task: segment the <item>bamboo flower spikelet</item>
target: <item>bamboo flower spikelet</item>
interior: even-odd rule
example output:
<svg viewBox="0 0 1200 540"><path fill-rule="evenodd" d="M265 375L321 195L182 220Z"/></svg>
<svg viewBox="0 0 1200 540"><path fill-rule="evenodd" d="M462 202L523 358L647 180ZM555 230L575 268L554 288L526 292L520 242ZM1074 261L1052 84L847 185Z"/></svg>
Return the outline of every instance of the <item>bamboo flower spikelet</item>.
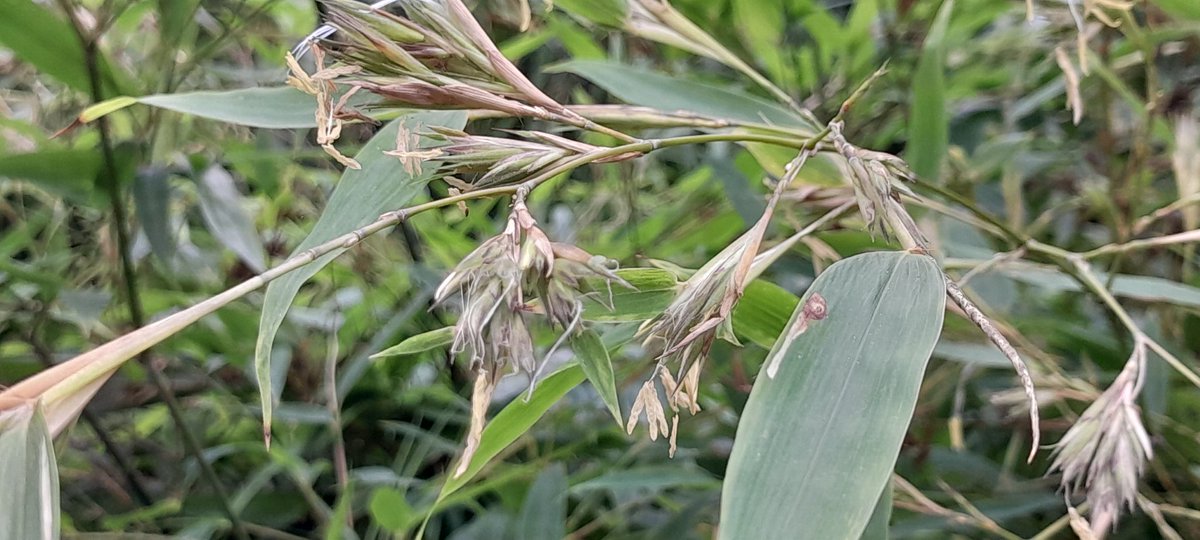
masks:
<svg viewBox="0 0 1200 540"><path fill-rule="evenodd" d="M519 193L503 233L485 241L461 261L435 291L435 303L439 305L456 298L461 305L460 317L455 327L451 352L465 358L476 375L472 401L471 422L463 455L455 472L456 477L465 472L479 444L486 418L486 411L497 383L505 371L527 374L531 392L547 357L581 325L585 295L599 293L589 288L589 280L600 280L610 287L613 283L633 288L613 271L615 264L604 257L590 254L575 246L552 242L538 226ZM527 320L535 311L530 293L538 293L544 314L551 326L562 330L562 336L540 361L537 357Z"/></svg>
<svg viewBox="0 0 1200 540"><path fill-rule="evenodd" d="M567 158L601 150L600 147L542 132L532 131L511 131L525 140L471 135L460 131L434 127L434 138L446 142L438 151L443 171L459 174L481 174L467 185L458 185L466 190L512 184L522 181L558 164ZM641 154L628 153L594 161L592 163L610 163L634 158Z"/></svg>
<svg viewBox="0 0 1200 540"><path fill-rule="evenodd" d="M553 100L534 85L502 54L460 0L399 0L375 7L349 0L320 0L327 8L328 31L319 31L311 37L337 61L362 69L340 74L333 82L369 91L383 99L382 105L434 109L483 109L514 116L539 118L603 133L628 142L634 139L624 134L593 123ZM385 11L384 7L401 9L403 15Z"/></svg>
<svg viewBox="0 0 1200 540"><path fill-rule="evenodd" d="M1063 473L1061 483L1070 504L1070 497L1082 491L1090 507L1091 531L1099 536L1116 524L1121 513L1132 507L1138 495L1139 480L1147 463L1153 454L1150 438L1143 425L1136 401L1145 377L1147 354L1145 341L1138 337L1132 354L1124 368L1110 386L1089 406L1056 446L1051 470Z"/></svg>

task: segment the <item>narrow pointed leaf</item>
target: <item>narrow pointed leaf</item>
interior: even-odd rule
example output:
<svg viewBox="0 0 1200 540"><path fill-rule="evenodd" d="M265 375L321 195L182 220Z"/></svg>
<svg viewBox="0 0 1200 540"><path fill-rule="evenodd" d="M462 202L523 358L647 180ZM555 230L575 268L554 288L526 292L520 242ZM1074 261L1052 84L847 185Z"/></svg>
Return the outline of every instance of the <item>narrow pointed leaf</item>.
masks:
<svg viewBox="0 0 1200 540"><path fill-rule="evenodd" d="M226 169L218 165L212 165L195 179L203 218L208 228L218 240L233 252L254 271L260 272L266 269L266 253L253 220L242 204L242 197L235 184L233 178Z"/></svg>
<svg viewBox="0 0 1200 540"><path fill-rule="evenodd" d="M527 540L560 540L566 536L568 481L565 467L561 464L553 464L542 472L533 482L516 523L516 538Z"/></svg>
<svg viewBox="0 0 1200 540"><path fill-rule="evenodd" d="M572 389L582 383L585 378L582 368L576 365L572 365L554 373L538 383L530 399L517 398L504 407L496 416L489 421L483 432L479 448L473 456L467 469L462 475L449 478L443 487L437 500L443 501L452 494L466 485L497 455L524 434L556 403Z"/></svg>
<svg viewBox="0 0 1200 540"><path fill-rule="evenodd" d="M91 106L80 114L79 120L86 123L136 104L148 105L180 113L237 125L273 129L308 128L316 127L315 113L316 101L314 97L287 86L187 92L171 94L160 94L137 97L121 96ZM352 96L350 105L360 105L370 100L370 95Z"/></svg>
<svg viewBox="0 0 1200 540"><path fill-rule="evenodd" d="M412 133L426 133L431 125L459 129L465 125L466 115L461 112L420 112L401 117L380 130L363 148L355 158L363 167L359 170L346 170L330 198L326 208L307 238L293 251L293 255L366 225L386 211L402 208L420 194L436 168L436 163L424 162L416 174L408 173L400 159L382 153L396 148L397 130L402 127ZM271 354L276 334L301 285L345 250L336 250L318 259L314 262L271 283L266 290L255 355L255 368L260 388L265 432L269 433L272 406L276 395L271 382Z"/></svg>
<svg viewBox="0 0 1200 540"><path fill-rule="evenodd" d="M451 345L454 338L454 326L448 326L409 337L398 344L373 355L369 358L374 359L401 356L409 356Z"/></svg>
<svg viewBox="0 0 1200 540"><path fill-rule="evenodd" d="M594 83L626 103L654 108L666 112L685 111L712 118L729 120L749 124L772 124L784 127L815 131L810 123L784 107L758 97L696 81L673 77L607 61L578 60L559 64L549 71L574 73Z"/></svg>
<svg viewBox="0 0 1200 540"><path fill-rule="evenodd" d="M908 147L906 157L919 177L931 182L937 182L948 145L949 122L946 109L944 67L946 59L946 48L945 37L951 13L954 7L954 0L946 0L941 7L926 38L913 81L912 107L910 114Z"/></svg>
<svg viewBox="0 0 1200 540"><path fill-rule="evenodd" d="M930 257L900 252L862 254L834 264L814 282L800 306L817 293L827 301L826 318L809 322L806 332L796 332L800 307L770 355L758 377L741 417L723 488L719 538L796 539L857 538L864 532L893 468L915 404L923 373L941 330L945 298L943 275ZM767 376L766 369L777 356L780 363L774 379Z"/></svg>
<svg viewBox="0 0 1200 540"><path fill-rule="evenodd" d="M571 345L585 374L619 425L623 424L616 386L614 372L610 356L600 337L594 330L587 329L571 337Z"/></svg>

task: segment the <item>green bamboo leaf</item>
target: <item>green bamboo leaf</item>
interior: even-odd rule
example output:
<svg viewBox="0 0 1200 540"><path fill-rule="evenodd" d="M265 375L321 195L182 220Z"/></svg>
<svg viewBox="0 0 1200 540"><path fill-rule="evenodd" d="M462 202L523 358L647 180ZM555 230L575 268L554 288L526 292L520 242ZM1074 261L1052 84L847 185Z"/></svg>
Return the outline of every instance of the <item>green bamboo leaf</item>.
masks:
<svg viewBox="0 0 1200 540"><path fill-rule="evenodd" d="M954 0L946 0L941 6L926 38L913 81L912 107L909 122L908 146L906 157L918 176L930 182L938 182L942 163L948 147L948 120L946 108L944 67L946 58L946 45L945 38L950 17L954 7Z"/></svg>
<svg viewBox="0 0 1200 540"><path fill-rule="evenodd" d="M889 525L892 513L893 499L893 488L890 480L885 486L879 497L873 510L870 518L863 532L860 536L860 540L887 540L889 537Z"/></svg>
<svg viewBox="0 0 1200 540"><path fill-rule="evenodd" d="M139 103L180 113L237 125L271 129L316 128L315 114L316 106L315 98L291 87L283 86L214 91L200 91L169 94L160 94L138 97L121 96L94 105L84 110L79 117L80 122L88 122ZM350 105L362 105L373 99L367 93L350 98Z"/></svg>
<svg viewBox="0 0 1200 540"><path fill-rule="evenodd" d="M621 100L633 105L645 106L667 112L685 111L712 118L751 124L768 124L816 132L815 127L792 111L766 100L736 91L606 61L576 60L555 65L547 71L574 73L594 83Z"/></svg>
<svg viewBox="0 0 1200 540"><path fill-rule="evenodd" d="M403 207L421 192L436 168L436 163L424 162L417 174L410 174L400 160L382 153L395 148L398 128L402 127L411 133L426 133L430 125L459 129L465 125L466 115L462 112L431 111L408 114L388 124L367 142L356 157L362 168L358 170L346 170L333 192L323 213L305 240L293 251L293 255L369 224L384 212ZM276 396L271 379L271 355L274 338L301 285L345 250L337 250L319 258L311 264L270 283L265 294L255 357L255 368L260 388L264 423L264 435L269 438L272 406Z"/></svg>
<svg viewBox="0 0 1200 540"><path fill-rule="evenodd" d="M29 182L52 193L65 197L80 203L90 202L101 163L99 152L93 149L57 149L0 156L0 176Z"/></svg>
<svg viewBox="0 0 1200 540"><path fill-rule="evenodd" d="M583 382L585 376L581 366L571 365L556 372L538 383L531 397L527 400L519 398L515 399L506 406L489 422L483 431L480 444L469 465L462 475L449 478L443 486L438 498L439 503L469 483L482 469L492 459L530 429L549 409L571 390ZM429 514L437 509L436 503Z"/></svg>
<svg viewBox="0 0 1200 540"><path fill-rule="evenodd" d="M393 533L400 533L412 526L420 518L411 507L403 493L394 488L385 486L373 491L368 505L370 514L375 523L386 530Z"/></svg>
<svg viewBox="0 0 1200 540"><path fill-rule="evenodd" d="M654 466L640 466L627 469L615 470L577 484L571 487L571 492L575 494L583 494L591 491L602 490L611 492L620 499L626 499L628 494L640 492L651 492L656 493L667 489L684 488L711 489L718 486L719 482L708 473L698 467L690 467L676 462L670 465Z"/></svg>
<svg viewBox="0 0 1200 540"><path fill-rule="evenodd" d="M1176 18L1195 21L1200 21L1200 4L1192 0L1155 0L1153 3L1157 5L1165 12Z"/></svg>
<svg viewBox="0 0 1200 540"><path fill-rule="evenodd" d="M150 166L138 171L135 175L132 188L134 206L139 226L149 242L152 252L167 268L173 268L177 247L176 231L172 224L172 203L173 192L168 171L164 166Z"/></svg>
<svg viewBox="0 0 1200 540"><path fill-rule="evenodd" d="M552 3L555 7L601 25L617 28L622 27L627 15L627 4L622 0L560 0Z"/></svg>
<svg viewBox="0 0 1200 540"><path fill-rule="evenodd" d="M584 329L571 337L571 346L585 374L619 425L623 423L617 392L614 371L609 353L598 334L593 329Z"/></svg>
<svg viewBox="0 0 1200 540"><path fill-rule="evenodd" d="M88 123L107 115L138 103L138 98L126 96L120 96L100 102L88 107L79 115L78 120L84 123Z"/></svg>
<svg viewBox="0 0 1200 540"><path fill-rule="evenodd" d="M566 537L568 480L565 468L560 464L553 464L545 469L534 481L524 502L515 525L516 533L515 537L524 540L560 540Z"/></svg>
<svg viewBox="0 0 1200 540"><path fill-rule="evenodd" d="M1098 278L1105 283L1111 283L1110 290L1116 296L1149 302L1166 303L1192 308L1200 308L1200 288L1158 277L1121 274L1113 275L1097 271ZM989 273L998 273L1008 278L1041 288L1049 292L1079 292L1083 290L1080 284L1071 277L1053 267L1023 263L1010 265Z"/></svg>
<svg viewBox="0 0 1200 540"><path fill-rule="evenodd" d="M602 291L598 294L589 296L585 301L584 318L589 321L614 322L646 320L660 313L670 302L679 283L675 276L669 271L656 268L633 268L616 271L619 276L635 288L631 289L619 286L612 286L611 305L607 286L598 279L590 283L593 290Z"/></svg>
<svg viewBox="0 0 1200 540"><path fill-rule="evenodd" d="M779 362L775 378L768 378L766 367L760 372L740 420L722 492L720 538L795 539L857 538L864 530L892 470L913 411L923 373L941 329L945 300L943 275L932 258L903 252L861 254L834 264L814 282L801 305L819 293L827 303L827 318L809 322L806 333L789 330L775 345L763 366ZM787 328L795 329L803 308L798 308Z"/></svg>
<svg viewBox="0 0 1200 540"><path fill-rule="evenodd" d="M68 22L57 13L30 0L0 0L0 45L10 48L21 59L36 67L42 72L81 92L91 92L91 85L84 53L78 37ZM123 79L118 80L111 63L105 59L102 52L98 51L101 90L103 94L112 95L120 93L130 85Z"/></svg>
<svg viewBox="0 0 1200 540"><path fill-rule="evenodd" d="M399 356L408 356L448 346L453 343L454 333L454 326L448 326L409 337L398 344L370 356L371 359L375 359Z"/></svg>
<svg viewBox="0 0 1200 540"><path fill-rule="evenodd" d="M266 254L253 219L243 206L243 197L236 186L232 175L221 165L212 165L195 178L202 216L210 232L224 245L239 257L241 261L256 272L263 272L266 268Z"/></svg>
<svg viewBox="0 0 1200 540"><path fill-rule="evenodd" d="M10 488L0 492L0 533L0 539L56 540L59 536L59 490L57 466L51 439L40 405L29 402L0 412L0 476Z"/></svg>
<svg viewBox="0 0 1200 540"><path fill-rule="evenodd" d="M732 316L735 333L765 348L770 348L782 332L799 301L796 296L775 284L762 280L756 280L748 284L742 297L735 308Z"/></svg>

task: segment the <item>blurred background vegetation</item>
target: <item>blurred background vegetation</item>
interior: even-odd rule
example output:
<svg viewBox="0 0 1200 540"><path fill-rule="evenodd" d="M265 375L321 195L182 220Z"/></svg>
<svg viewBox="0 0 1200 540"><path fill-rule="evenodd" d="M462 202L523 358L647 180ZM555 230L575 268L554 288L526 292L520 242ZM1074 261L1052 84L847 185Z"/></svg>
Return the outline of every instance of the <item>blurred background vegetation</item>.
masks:
<svg viewBox="0 0 1200 540"><path fill-rule="evenodd" d="M910 205L950 275L957 276L1032 364L1042 406L1044 442L1055 442L1123 366L1135 341L1123 322L1059 268L1020 250L1022 237L1077 252L1200 228L1200 4L1192 0L1035 2L1028 22L1024 3L1010 0L675 0L675 7L825 120L854 88L886 62L887 72L846 116L847 136L865 148L903 155L921 176L922 205ZM84 108L111 97L282 85L285 53L319 25L321 5L307 0L0 0L0 384L7 385L163 315L211 296L285 258L313 226L341 172L306 129L261 129L206 119L224 114L236 124L259 113L200 102L197 116L141 105L109 116L107 127L72 125ZM470 373L440 349L374 361L368 357L413 335L451 325L454 314L430 308L433 291L448 269L502 226L507 200L484 200L424 214L345 253L302 288L275 341L275 379L282 392L271 449L264 447L253 363L262 296L235 303L180 333L108 383L58 449L64 530L78 539L113 532L204 538L232 537L231 513L254 538L408 538L429 511L459 452L469 417ZM706 367L698 415L682 420L676 457L668 459L666 442L626 435L588 384L574 389L470 484L439 505L426 530L429 538L708 538L716 526L721 482L739 416L766 349L718 342ZM949 315L895 471L890 538L1068 537L1065 501L1045 451L1027 465L1028 425L1009 365L964 317ZM715 144L663 150L636 161L586 167L535 192L529 204L550 235L637 267L652 259L697 268L756 221L769 185L793 153L756 145ZM474 2L474 13L503 51L544 91L563 103L627 103L688 110L698 98L680 90L713 87L772 98L722 64L622 32L603 1L533 1L529 29L520 31L519 0ZM1200 538L1200 391L1177 370L1152 357L1139 403L1156 451L1140 484L1139 508L1121 521L1112 538ZM1200 343L1200 280L1194 248L1181 243L1102 253L1092 260L1135 323L1195 371ZM765 279L799 295L828 264L858 252L895 248L850 219L807 238L766 273ZM838 177L813 173L789 193L770 239L780 238L827 211L847 189ZM654 363L632 344L614 357L621 402L629 404ZM484 119L470 124L473 133L538 127L538 120ZM349 156L374 133L373 125L348 125L339 146ZM646 85L601 59L668 76L679 86ZM129 230L134 280L122 275L116 229ZM496 392L494 411L526 388L522 378ZM447 185L434 181L425 197L445 197ZM102 36L92 48L78 36ZM130 316L131 292L142 314Z"/></svg>

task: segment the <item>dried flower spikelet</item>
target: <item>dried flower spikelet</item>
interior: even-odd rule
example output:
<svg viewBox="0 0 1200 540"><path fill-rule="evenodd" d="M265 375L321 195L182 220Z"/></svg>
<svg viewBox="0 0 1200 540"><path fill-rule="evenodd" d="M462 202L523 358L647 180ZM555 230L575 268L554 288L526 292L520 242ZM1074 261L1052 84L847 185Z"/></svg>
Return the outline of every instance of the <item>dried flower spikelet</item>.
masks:
<svg viewBox="0 0 1200 540"><path fill-rule="evenodd" d="M333 144L340 136L344 122L343 118L361 116L348 110L348 102L357 90L352 89L338 96L337 87L332 81L338 77L354 73L361 69L357 66L344 66L325 67L324 55L320 49L314 46L313 48L316 71L312 74L307 73L291 53L286 54L286 60L290 73L287 80L288 85L315 97L317 104L315 115L316 133L316 141L326 153L348 168L360 169L361 165L353 159L340 153Z"/></svg>
<svg viewBox="0 0 1200 540"><path fill-rule="evenodd" d="M626 425L627 433L632 434L638 423L638 419L644 413L646 418L651 440L657 440L660 431L663 435L669 435L671 432L669 428L664 409L660 400L659 394L653 378L644 383L637 396L631 408L629 418Z"/></svg>
<svg viewBox="0 0 1200 540"><path fill-rule="evenodd" d="M1088 20L1093 19L1109 27L1114 28L1120 26L1122 18L1135 7L1136 3L1130 0L1074 0L1066 3L1076 31L1076 47L1078 59L1082 73L1088 75L1090 70L1087 58L1088 44Z"/></svg>
<svg viewBox="0 0 1200 540"><path fill-rule="evenodd" d="M434 127L432 138L443 141L444 145L439 150L445 156L442 162L443 170L460 174L480 174L470 185L475 188L509 185L525 180L559 163L566 158L601 150L600 147L541 132L521 131L509 131L524 139L510 139L473 135L457 130ZM638 153L628 153L594 161L594 163L607 163L638 157Z"/></svg>
<svg viewBox="0 0 1200 540"><path fill-rule="evenodd" d="M1122 371L1105 392L1091 404L1057 444L1051 470L1063 473L1061 484L1069 498L1076 492L1084 492L1090 507L1090 515L1093 531L1101 535L1108 524L1115 525L1121 513L1132 507L1138 493L1138 483L1147 462L1152 456L1151 442L1142 422L1136 402L1145 368L1146 356L1145 342L1138 340L1133 353Z"/></svg>
<svg viewBox="0 0 1200 540"><path fill-rule="evenodd" d="M403 11L398 14L350 0L321 0L327 7L327 23L337 32L320 44L343 63L362 67L363 73L340 79L344 83L363 88L384 98L389 104L429 108L465 109L482 108L514 115L550 118L554 115L580 118L541 92L503 56L460 0L398 0L389 4Z"/></svg>
<svg viewBox="0 0 1200 540"><path fill-rule="evenodd" d="M462 310L454 331L451 353L465 355L477 376L472 406L472 419L464 455L455 475L462 474L476 448L485 421L486 403L478 400L489 400L501 373L507 370L529 374L531 393L544 365L537 357L526 317L535 313L526 292L538 291L551 324L564 332L543 358L548 358L577 328L582 318L585 278L599 278L608 283L629 284L614 273L607 259L594 256L576 247L553 243L539 227L523 200L523 193L517 193L504 232L485 241L462 260L437 288L434 295L435 304L440 305L455 297L461 300Z"/></svg>
<svg viewBox="0 0 1200 540"><path fill-rule="evenodd" d="M480 445L483 429L486 423L486 413L499 378L496 373L485 370L479 370L477 376L472 394L471 405L471 417L463 453L454 472L454 477L457 478L461 476L468 470L473 457Z"/></svg>
<svg viewBox="0 0 1200 540"><path fill-rule="evenodd" d="M831 132L830 137L837 151L845 160L846 176L851 182L862 217L872 232L879 232L887 238L889 233L911 235L922 244L928 242L900 202L900 194L913 194L903 182L915 179L912 171L903 160L889 154L858 148L847 141L842 132L843 122L835 122L830 125ZM897 223L902 224L904 231L897 231L887 228Z"/></svg>

